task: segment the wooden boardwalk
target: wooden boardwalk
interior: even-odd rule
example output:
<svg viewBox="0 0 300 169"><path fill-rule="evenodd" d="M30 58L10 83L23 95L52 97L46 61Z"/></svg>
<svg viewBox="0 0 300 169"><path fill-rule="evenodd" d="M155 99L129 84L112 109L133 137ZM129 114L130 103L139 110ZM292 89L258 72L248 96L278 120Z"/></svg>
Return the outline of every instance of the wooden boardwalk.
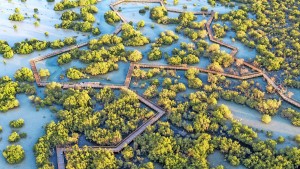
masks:
<svg viewBox="0 0 300 169"><path fill-rule="evenodd" d="M165 7L168 12L180 13L187 12L187 11L177 9L166 7ZM207 11L200 11L196 12L190 12L196 15L210 15L211 13Z"/></svg>
<svg viewBox="0 0 300 169"><path fill-rule="evenodd" d="M120 25L114 32L115 36L116 35L120 32L121 32L122 28L122 25Z"/></svg>
<svg viewBox="0 0 300 169"><path fill-rule="evenodd" d="M130 63L130 64L127 74L125 81L124 86L129 87L130 85L131 80L133 71L135 66L135 64L134 63Z"/></svg>
<svg viewBox="0 0 300 169"><path fill-rule="evenodd" d="M166 112L166 111L161 108L147 99L137 94L139 101L143 103L153 110L153 111L157 112L157 113L140 126L134 131L125 138L119 143L115 146L94 146L90 148L97 149L105 149L116 153L120 152L123 148L132 142L133 140L147 129L147 127L153 124L161 118ZM65 151L72 151L72 149L70 148L61 148L57 146L56 149L57 155L58 169L65 169L65 165L64 154Z"/></svg>
<svg viewBox="0 0 300 169"><path fill-rule="evenodd" d="M287 96L284 92L264 71L257 67L249 63L244 61L243 64L248 67L258 72L259 72L268 83L269 84L273 87L281 98L287 102L299 108L300 108L300 103L297 101ZM237 60L236 55L238 51L238 49L237 48L233 46L216 39L213 35L212 29L211 28L211 24L214 18L214 13L212 10L211 15L211 16L206 25L206 29L207 29L209 35L209 39L213 42L214 42L222 46L224 46L230 49L232 49L232 52L229 54L236 60Z"/></svg>
<svg viewBox="0 0 300 169"><path fill-rule="evenodd" d="M147 68L158 68L162 69L177 70L183 70L185 71L191 68L194 68L200 71L201 72L215 74L223 75L223 76L231 78L243 80L250 79L257 77L263 76L263 74L261 73L255 73L244 75L237 75L220 72L215 71L201 68L197 67L189 66L176 66L164 65L160 65L142 64L133 64L132 67Z"/></svg>
<svg viewBox="0 0 300 169"><path fill-rule="evenodd" d="M222 75L231 78L242 80L250 79L262 76L268 83L268 84L272 85L282 99L286 101L295 106L300 107L300 103L288 97L284 93L280 87L264 72L259 68L251 64L244 61L243 64L248 67L258 72L254 73L245 75L237 75L205 69L197 67L189 66L181 66L159 65L141 64L131 63L125 80L124 85L104 85L97 82L68 83L60 83L63 89L74 88L99 88L108 87L114 89L120 89L125 88L129 89L133 71L135 67L140 68L155 68L177 70L187 70L191 68L195 68L202 72ZM90 148L98 149L100 148L109 150L117 153L121 151L124 147L130 143L139 135L149 126L153 124L163 116L166 112L158 106L148 100L137 94L139 100L157 113L140 126L115 146L94 146ZM30 62L31 67L38 86L42 87L46 86L50 82L42 82L39 76L35 63L42 60L67 52L73 49L79 48L88 45L88 43L81 43L83 44L74 45L46 55L44 56L33 59ZM194 14L203 15L211 15L211 16L206 24L206 28L211 41L228 48L232 50L230 54L237 61L236 55L239 49L231 45L217 39L213 36L213 32L211 28L211 24L214 18L214 11L209 12L203 11L198 12L193 12ZM114 3L110 4L110 8L118 14L123 22L127 23L126 19L113 7L124 2L130 2L153 3L159 3L163 6L165 6L163 0L121 0ZM56 147L57 155L58 169L65 169L65 165L64 154L65 151L72 151L72 148ZM181 13L186 11L183 11L174 9L166 8L168 11L173 12ZM114 34L118 34L122 29L122 25L114 30Z"/></svg>
<svg viewBox="0 0 300 169"><path fill-rule="evenodd" d="M64 154L65 148L61 148L57 146L56 148L57 158L58 169L65 169L65 165Z"/></svg>
<svg viewBox="0 0 300 169"><path fill-rule="evenodd" d="M34 76L37 84L41 82L41 80L38 72L34 61L30 61L30 65Z"/></svg>

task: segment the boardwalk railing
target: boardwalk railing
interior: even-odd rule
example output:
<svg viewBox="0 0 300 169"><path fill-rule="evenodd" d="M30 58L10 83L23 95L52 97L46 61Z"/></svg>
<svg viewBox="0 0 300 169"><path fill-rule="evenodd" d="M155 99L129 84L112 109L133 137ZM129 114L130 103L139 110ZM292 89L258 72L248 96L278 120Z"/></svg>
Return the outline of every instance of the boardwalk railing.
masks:
<svg viewBox="0 0 300 169"><path fill-rule="evenodd" d="M71 83L60 83L64 89L70 88L83 87L101 88L106 87L112 88L114 89L129 88L132 76L133 71L135 67L142 68L158 68L162 69L183 70L187 70L190 68L195 68L202 72L222 75L228 77L243 80L249 79L262 76L270 85L272 85L277 92L282 98L284 100L300 108L300 103L292 99L285 95L282 91L270 77L264 72L259 68L251 64L244 61L243 64L248 67L258 72L256 73L245 75L237 75L205 69L197 67L189 66L180 66L160 65L138 64L131 63L125 80L124 85L103 85L98 82ZM157 112L155 116L153 116L135 130L115 146L93 146L90 148L102 148L110 150L114 152L120 152L126 145L130 143L148 127L154 123L162 117L166 112L161 108L150 101L139 95L137 95L139 100L152 109ZM46 86L49 82L42 82L39 75L36 67L35 62L43 60L68 51L88 45L88 43L83 43L77 45L71 46L38 58L31 60L30 63L36 82L40 86ZM213 36L213 32L211 28L211 24L213 21L215 15L214 11L208 12L201 11L199 12L194 12L194 14L206 14L211 16L207 22L206 27L210 40L220 45L228 48L232 50L230 54L237 61L236 55L239 50L235 47L217 39ZM113 7L124 2L137 2L160 3L162 7L165 3L161 0L121 0L110 4L110 8L118 14L123 22L127 23L124 17ZM57 155L58 169L65 169L65 164L63 152L67 151L73 151L69 148L60 147L56 147ZM184 11L174 9L166 8L168 11L180 13ZM122 25L114 31L114 34L118 34L122 29Z"/></svg>
<svg viewBox="0 0 300 169"><path fill-rule="evenodd" d="M248 67L260 73L257 74L261 74L266 81L273 87L282 99L291 104L297 107L300 107L300 103L297 101L291 98L290 98L285 94L284 93L281 88L279 88L273 80L264 72L259 68L249 63L244 61L243 64ZM214 18L214 13L212 10L211 15L211 16L206 25L207 30L209 35L209 39L214 42L222 46L232 49L232 51L230 55L236 60L237 59L235 55L237 54L238 50L236 47L232 46L221 41L216 39L213 35L211 27L211 24ZM250 75L249 77L251 77Z"/></svg>
<svg viewBox="0 0 300 169"><path fill-rule="evenodd" d="M179 70L187 70L193 68L194 68L200 71L201 72L216 74L223 75L223 76L232 78L237 79L243 80L250 79L257 77L263 76L263 74L261 73L256 73L245 75L235 75L221 72L205 69L197 67L191 66L177 66L163 65L159 65L141 64L137 64L134 66L142 68L158 68L162 69Z"/></svg>
<svg viewBox="0 0 300 169"><path fill-rule="evenodd" d="M129 68L128 71L125 81L124 85L127 87L131 86L130 85L131 80L133 71L135 66L135 64L131 63Z"/></svg>
<svg viewBox="0 0 300 169"><path fill-rule="evenodd" d="M134 131L126 137L119 143L115 146L94 146L90 148L97 149L104 149L117 153L121 151L125 146L129 144L138 136L145 131L147 127L153 124L161 118L161 117L167 112L161 108L153 103L147 99L137 94L138 99L143 103L149 107L153 110L157 112L156 115L155 115L150 118L144 123L140 126ZM71 148L57 147L59 146L56 147L57 157L58 169L65 169L65 163L64 156L64 152L68 151L72 151L72 149Z"/></svg>
<svg viewBox="0 0 300 169"><path fill-rule="evenodd" d="M176 9L171 8L167 7L164 7L168 10L166 11L177 13L182 13L187 11ZM210 15L211 13L207 11L199 11L197 12L192 12L193 14L198 15Z"/></svg>

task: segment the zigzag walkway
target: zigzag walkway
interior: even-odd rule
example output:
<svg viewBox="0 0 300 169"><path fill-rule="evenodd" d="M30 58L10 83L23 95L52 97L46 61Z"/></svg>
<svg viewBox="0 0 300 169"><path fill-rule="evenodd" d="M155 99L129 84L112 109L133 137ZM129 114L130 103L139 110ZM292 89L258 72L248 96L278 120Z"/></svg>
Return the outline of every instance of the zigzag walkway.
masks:
<svg viewBox="0 0 300 169"><path fill-rule="evenodd" d="M297 101L291 98L290 98L285 94L281 91L281 90L275 83L271 78L264 73L263 72L263 77L267 80L268 84L272 85L277 92L283 99L284 100L297 107L300 107L300 103Z"/></svg>
<svg viewBox="0 0 300 169"><path fill-rule="evenodd" d="M38 85L41 81L40 76L39 75L35 64L34 61L30 61L30 65L33 73L36 80L36 82Z"/></svg>
<svg viewBox="0 0 300 169"><path fill-rule="evenodd" d="M158 68L162 69L179 70L187 70L191 68L194 68L200 71L201 72L216 74L223 75L223 76L232 78L237 79L243 80L250 79L264 75L261 73L255 73L246 75L242 75L242 76L230 74L216 71L205 69L197 67L191 66L177 66L163 65L159 65L141 64L133 64L133 67L146 68Z"/></svg>
<svg viewBox="0 0 300 169"><path fill-rule="evenodd" d="M147 127L153 124L163 116L166 112L166 111L161 108L157 106L153 103L147 99L137 94L139 100L143 103L149 107L153 110L157 112L155 116L153 116L140 126L134 131L130 134L118 144L115 146L96 146L90 147L94 149L100 149L98 148L109 150L117 153L121 151L125 146L129 144L138 136L143 132L145 131ZM72 149L71 148L59 147L58 146L56 147L57 157L58 169L65 169L65 163L64 156L64 152L68 151L72 151Z"/></svg>
<svg viewBox="0 0 300 169"><path fill-rule="evenodd" d="M264 78L268 83L269 84L273 86L273 87L276 91L281 97L284 100L297 107L300 107L300 103L297 101L291 98L290 98L285 94L284 93L281 88L279 88L271 78L264 72L259 68L258 68L251 64L244 61L244 63L243 64L248 67L261 73ZM206 25L207 30L209 35L209 39L214 42L220 45L224 46L233 50L231 53L231 56L234 57L235 61L237 59L236 56L235 56L238 51L239 50L235 47L225 43L221 41L216 39L213 35L211 27L210 27L212 22L214 18L214 13L212 10L211 15L211 16Z"/></svg>
<svg viewBox="0 0 300 169"><path fill-rule="evenodd" d="M65 83L61 83L64 89L70 88L81 87L87 87L100 88L107 87L115 89L128 88L130 83L133 71L135 67L150 68L172 69L175 70L186 70L190 68L195 68L202 72L208 73L219 74L224 76L242 80L249 79L256 77L263 76L266 81L275 88L277 92L283 99L292 104L300 108L300 103L286 96L270 77L266 74L260 69L249 63L245 62L243 64L248 67L259 72L254 74L244 75L240 76L231 74L204 69L196 67L186 66L178 66L158 65L140 64L136 64L132 63L129 68L124 85L125 86L113 85L102 85L98 82L83 82L78 84ZM97 146L91 147L96 149L99 148L104 148L110 150L114 152L119 152L127 145L131 142L146 129L146 128L154 123L166 113L164 110L157 106L155 104L139 95L137 95L140 101L142 102L152 109L157 112L157 114L144 123L119 143L115 146ZM73 49L87 45L88 43L81 44L62 49L62 50L31 60L30 63L32 69L38 86L45 86L49 83L45 82L41 82L40 78L38 74L35 62L69 51ZM214 18L214 12L204 12L194 12L194 14L212 14L206 25L206 29L207 29L210 40L218 44L226 47L233 50L230 54L236 61L237 59L235 56L238 51L236 47L232 46L214 38L212 30L210 26ZM163 1L159 0L121 0L114 3L110 4L111 9L117 12L120 17L125 24L126 22L125 18L114 8L114 6L124 2L147 2L160 3L163 7L164 5ZM69 148L64 148L56 147L57 155L58 169L65 169L65 164L63 152L66 151L73 151ZM166 8L169 12L185 12L177 10ZM115 30L115 34L119 33L123 29L120 27Z"/></svg>
<svg viewBox="0 0 300 169"><path fill-rule="evenodd" d="M88 45L90 43L88 42L83 42L85 43L80 43L80 44L67 47L63 48L62 49L55 52L50 53L46 55L32 59L30 61L30 65L32 70L38 86L43 87L47 85L49 83L45 82L42 82L36 67L36 62L44 60L48 58L50 58L60 54L68 52L74 49L80 48ZM122 27L123 26L119 26L114 32L114 34L118 34L121 31ZM86 82L85 84L88 84L92 86L94 85L96 85L90 82ZM99 85L95 87L97 88L101 88L101 85L98 84ZM62 84L65 85L67 84ZM66 88L68 88L67 86Z"/></svg>
<svg viewBox="0 0 300 169"><path fill-rule="evenodd" d="M33 59L31 59L35 62L36 62L52 57L56 55L58 55L72 50L78 48L85 46L89 45L88 44L88 42L86 42L76 45L71 46L63 48L62 49L55 52L53 52L49 54Z"/></svg>
<svg viewBox="0 0 300 169"><path fill-rule="evenodd" d="M182 13L187 11L172 8L166 7L164 7L168 10L166 11L177 13ZM201 11L199 12L191 12L194 13L196 15L210 15L211 13L207 11Z"/></svg>

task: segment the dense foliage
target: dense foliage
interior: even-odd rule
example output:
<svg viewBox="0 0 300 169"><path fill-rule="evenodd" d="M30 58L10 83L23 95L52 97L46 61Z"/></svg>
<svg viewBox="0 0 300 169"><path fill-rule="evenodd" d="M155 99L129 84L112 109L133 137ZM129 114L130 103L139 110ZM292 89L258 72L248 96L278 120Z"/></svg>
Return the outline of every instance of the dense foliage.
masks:
<svg viewBox="0 0 300 169"><path fill-rule="evenodd" d="M67 163L66 168L88 168L107 169L113 169L117 168L117 161L113 153L109 151L102 149L94 150L85 146L81 149L78 148L78 146L73 146L71 151L66 153L66 155Z"/></svg>
<svg viewBox="0 0 300 169"><path fill-rule="evenodd" d="M80 9L80 13L77 13L71 10L66 10L68 11L63 12L61 16L62 22L61 24L56 24L55 26L56 28L71 29L75 31L87 32L91 32L94 35L98 35L101 33L99 28L98 27L94 27L93 24L96 20L94 14L98 12L98 8L96 6L92 5L90 6L85 6ZM91 4L98 2L93 0L89 2L87 1L81 1L83 2L77 1L63 1L61 2L76 3L72 6L75 7L77 2L79 6L86 5L82 3ZM71 4L70 6L68 3L67 8L70 8ZM56 4L57 5L61 3Z"/></svg>
<svg viewBox="0 0 300 169"><path fill-rule="evenodd" d="M85 74L84 75L81 71L74 68L69 68L67 72L67 77L70 79L76 80L81 79L86 77Z"/></svg>
<svg viewBox="0 0 300 169"><path fill-rule="evenodd" d="M23 149L20 145L9 145L11 146L7 146L6 149L3 150L3 153L2 153L4 157L9 164L16 164L22 162L22 161L25 157L25 153Z"/></svg>
<svg viewBox="0 0 300 169"><path fill-rule="evenodd" d="M256 109L262 113L263 114L267 114L272 116L276 114L278 111L281 105L281 101L280 100L272 99L265 99L265 92L262 91L256 88L250 88L251 84L244 80L241 84L236 87L239 91L227 90L222 91L221 93L221 97L226 100L230 100L235 102L239 104L245 104L250 107Z"/></svg>
<svg viewBox="0 0 300 169"><path fill-rule="evenodd" d="M9 135L8 140L10 143L18 142L20 140L20 136L17 132L13 132Z"/></svg>
<svg viewBox="0 0 300 169"><path fill-rule="evenodd" d="M27 39L23 41L15 43L13 47L10 47L6 41L0 40L0 54L3 54L3 57L6 58L12 58L14 54L14 53L21 54L29 54L34 52L35 51L41 51L46 49L50 47L50 48L54 49L61 48L65 46L72 45L76 43L76 39L72 37L68 37L63 40L56 40L52 42L46 41L42 41L34 38L32 39Z"/></svg>
<svg viewBox="0 0 300 169"><path fill-rule="evenodd" d="M104 15L106 22L111 24L114 23L119 22L121 19L117 14L115 11L107 11Z"/></svg>
<svg viewBox="0 0 300 169"><path fill-rule="evenodd" d="M46 130L46 135L39 139L39 140L35 146L35 150L37 165L41 167L49 166L49 152L51 147L60 144L70 144L78 142L78 135L74 134L77 132L85 134L86 138L95 142L101 145L107 145L116 144L121 141L124 137L134 130L142 123L154 115L154 113L146 108L142 108L136 95L136 94L128 90L123 90L116 100L114 90L107 88L101 89L98 93L92 89L79 91L79 90L70 89L64 92L62 90L60 84L52 83L46 86L45 95L47 96L42 100L37 97L31 100L40 106L57 104L63 106L63 109L57 112L57 117L61 120L57 123L52 122L47 125ZM101 111L93 111L92 107L100 103L94 102L96 100L105 106Z"/></svg>
<svg viewBox="0 0 300 169"><path fill-rule="evenodd" d="M10 15L9 18L9 20L16 21L23 21L25 19L23 15L20 13L20 9L19 8L15 8L15 13Z"/></svg>
<svg viewBox="0 0 300 169"><path fill-rule="evenodd" d="M25 123L23 118L22 120L21 118L19 119L10 121L9 125L11 126L9 127L16 128L20 128L24 126Z"/></svg>
<svg viewBox="0 0 300 169"><path fill-rule="evenodd" d="M152 48L150 52L148 54L148 59L151 60L158 60L162 58L162 51L157 47L153 47L155 48Z"/></svg>
<svg viewBox="0 0 300 169"><path fill-rule="evenodd" d="M155 45L155 46L159 46L157 47L164 45L171 45L176 42L179 38L178 35L177 35L172 31L169 30L169 31L162 32L160 35L160 37L156 40Z"/></svg>
<svg viewBox="0 0 300 169"><path fill-rule="evenodd" d="M282 110L282 112L281 113L283 117L290 119L292 124L296 126L300 127L300 112L298 112L295 110L291 108L289 108Z"/></svg>
<svg viewBox="0 0 300 169"><path fill-rule="evenodd" d="M134 81L132 86L136 91L168 112L163 118L147 129L117 155L105 149L93 149L86 146L79 148L78 144L84 136L87 141L102 146L114 146L156 114L141 103L138 97L133 91L126 89L115 91L109 88L97 89L77 87L73 89L63 90L60 84L53 82L46 86L44 96L37 96L33 85L34 77L31 70L25 67L18 70L13 77L19 82L14 82L7 76L0 78L0 111L6 111L20 105L15 96L20 92L31 94L30 99L38 108L48 106L59 120L45 125L45 133L34 146L37 166L42 169L53 169L54 165L50 161L55 146L62 145L70 148L65 152L66 168L129 168L152 169L159 167L168 168L212 168L207 158L216 151L223 154L225 159L233 166L244 166L248 168L300 168L300 150L296 147L282 148L276 145L285 142L285 137L272 138L270 132L267 133L268 139L260 139L258 131L233 119L230 109L226 105L218 104L218 100L222 99L245 105L262 113L261 121L267 124L271 122L273 116L280 111L282 115L290 120L293 125L300 126L299 112L290 108L285 109L281 100L266 92L275 93L271 85L266 86L266 91L252 80L248 81L231 80L219 75L208 74L206 80L197 68L191 68L185 71L163 70L158 68L150 69L134 68L132 76ZM286 75L284 83L291 86L300 88L299 72L299 2L293 0L273 1L257 0L235 0L244 4L227 14L215 15L215 19L230 21L211 25L215 38L223 38L229 29L235 30L235 38L251 48L255 48L258 52L254 64L265 68L270 71L282 70L273 74ZM147 54L149 60L159 60L164 57L169 65L198 64L203 55L209 62L207 69L219 72L234 73L237 65L233 56L222 50L219 44L207 42L206 20L198 21L194 12L183 12L174 18L169 18L167 10L163 5L150 9L150 18L159 24L176 24L176 31L164 31L156 38ZM138 62L142 60L144 51L131 48L138 46L144 46L151 43L150 38L143 35L145 21L141 21L136 24L130 23L122 24L120 36L109 34L90 40L87 49L75 49L58 56L57 63L63 65L78 60L87 66L82 68L71 67L65 72L68 79L76 80L106 74L119 69L118 61ZM61 16L62 23L56 25L57 28L69 29L85 32L91 32L95 35L101 34L99 28L94 27L97 13L96 0L63 0L55 5L54 10L62 11ZM0 41L0 53L5 58L11 58L14 53L27 54L48 48L56 49L77 43L75 37L50 42L33 39L23 41L11 47L4 41ZM25 155L21 146L10 145L2 152L8 163L20 163ZM105 21L111 24L121 21L120 16L114 11L107 11L104 15ZM13 131L8 138L9 142L17 142L25 135ZM10 121L11 128L21 128L24 124L24 119ZM218 2L224 5L235 5L229 0L207 0L212 6ZM180 47L172 48L179 41L179 35L187 36L189 42L181 42ZM23 20L17 9L16 13L10 16L10 20ZM38 74L42 77L50 76L49 70L40 69ZM138 11L143 15L150 7L146 7ZM294 141L300 144L300 135L295 135ZM66 10L79 6L83 7L79 10ZM201 11L208 11L204 6ZM222 165L215 168L223 169ZM175 5L179 0L174 0Z"/></svg>
<svg viewBox="0 0 300 169"><path fill-rule="evenodd" d="M126 46L142 46L147 44L150 43L150 40L146 37L139 31L135 30L133 26L129 24L124 24L123 23L122 28L121 36L123 40L123 44Z"/></svg>
<svg viewBox="0 0 300 169"><path fill-rule="evenodd" d="M285 80L285 84L290 86L299 88L299 81L296 77L300 75L299 68L299 53L300 49L299 32L299 2L286 0L282 1L274 0L275 1L252 0L248 0L240 9L232 11L221 16L220 19L226 21L230 21L232 25L232 29L236 32L236 38L246 45L257 50L258 54L256 57L255 62L268 70L283 70ZM250 17L250 14L255 17Z"/></svg>
<svg viewBox="0 0 300 169"><path fill-rule="evenodd" d="M60 11L67 9L74 8L80 6L86 6L94 4L98 3L97 2L97 0L62 0L62 1L55 4L54 8L55 9L53 10Z"/></svg>
<svg viewBox="0 0 300 169"><path fill-rule="evenodd" d="M42 77L46 77L50 76L50 73L48 69L40 69L39 72L39 76Z"/></svg>
<svg viewBox="0 0 300 169"><path fill-rule="evenodd" d="M3 54L3 57L6 58L12 58L14 54L14 52L12 48L10 47L6 41L0 40L0 54Z"/></svg>
<svg viewBox="0 0 300 169"><path fill-rule="evenodd" d="M225 159L233 166L237 166L241 164L249 168L270 168L274 167L285 168L296 168L300 165L298 157L294 159L294 155L300 152L298 148L285 148L278 151L275 144L284 142L284 138L279 136L278 140L268 139L264 141L258 138L258 134L251 128L231 119L231 112L225 105L213 106L217 104L218 94L212 91L219 90L223 93L222 88L214 88L210 90L207 85L199 86L206 91L197 91L188 95L188 100L179 99L176 95L183 90L178 90L179 83L171 78L165 78L162 83L163 89L159 86L154 85L151 80L146 82L152 82L143 94L149 98L159 97L157 103L170 112L166 122L160 121L154 126L150 127L143 135L137 138L132 147L137 156L130 160L148 157L152 161L160 164L166 168L184 168L194 166L205 168L211 167L206 158L215 151L218 150L225 155ZM253 91L248 91L252 83L244 81L235 88L240 91L248 93L254 97L262 98L261 94L264 93L252 86ZM225 81L217 77L209 75L208 80L210 86L224 84ZM197 69L190 69L184 73L187 79L199 78ZM269 112L272 110L265 107L264 111ZM133 165L142 164L142 160ZM179 127L175 131L173 125ZM169 76L162 73L161 76ZM171 77L175 78L177 77L171 74Z"/></svg>
<svg viewBox="0 0 300 169"><path fill-rule="evenodd" d="M34 78L32 70L26 67L24 67L20 69L15 72L14 77L17 81L24 82L33 82L34 80Z"/></svg>
<svg viewBox="0 0 300 169"><path fill-rule="evenodd" d="M16 94L17 94L19 90L18 86L19 87L18 83L13 81L8 76L4 76L0 78L0 110L1 112L5 112L9 110L19 106L19 102L16 98Z"/></svg>

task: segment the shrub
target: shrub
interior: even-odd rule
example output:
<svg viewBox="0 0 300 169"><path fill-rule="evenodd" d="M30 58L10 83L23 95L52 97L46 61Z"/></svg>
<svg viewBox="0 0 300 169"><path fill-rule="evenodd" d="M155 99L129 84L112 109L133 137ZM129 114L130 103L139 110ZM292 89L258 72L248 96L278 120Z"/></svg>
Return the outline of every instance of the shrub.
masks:
<svg viewBox="0 0 300 169"><path fill-rule="evenodd" d="M71 45L76 44L76 39L73 37L68 37L66 38L65 38L63 42L64 42L65 45Z"/></svg>
<svg viewBox="0 0 300 169"><path fill-rule="evenodd" d="M142 53L140 51L136 50L135 50L128 55L128 60L134 62L140 61L142 58Z"/></svg>
<svg viewBox="0 0 300 169"><path fill-rule="evenodd" d="M107 11L104 15L106 22L111 24L114 23L118 22L122 19L117 15L117 13L113 11Z"/></svg>
<svg viewBox="0 0 300 169"><path fill-rule="evenodd" d="M63 44L65 43L60 40L57 40L53 41L50 45L50 46L52 49L56 49L64 47L65 44Z"/></svg>
<svg viewBox="0 0 300 169"><path fill-rule="evenodd" d="M18 81L22 81L33 82L34 80L33 72L31 71L32 70L26 67L24 67L16 71L15 75L14 73L14 78Z"/></svg>
<svg viewBox="0 0 300 169"><path fill-rule="evenodd" d="M278 143L284 143L285 142L285 138L283 136L279 136L277 140Z"/></svg>
<svg viewBox="0 0 300 169"><path fill-rule="evenodd" d="M40 69L39 72L39 76L44 77L50 76L50 73L48 69Z"/></svg>
<svg viewBox="0 0 300 169"><path fill-rule="evenodd" d="M9 16L9 20L16 21L23 21L24 20L24 16L23 15L18 13L15 13Z"/></svg>
<svg viewBox="0 0 300 169"><path fill-rule="evenodd" d="M18 133L16 132L12 132L9 137L8 140L10 143L17 142L20 140L20 137Z"/></svg>
<svg viewBox="0 0 300 169"><path fill-rule="evenodd" d="M57 61L59 65L64 65L62 64L70 63L72 61L72 57L70 53L65 53L59 56Z"/></svg>
<svg viewBox="0 0 300 169"><path fill-rule="evenodd" d="M142 20L138 22L137 25L139 28L142 27L146 26L145 25L145 21Z"/></svg>
<svg viewBox="0 0 300 169"><path fill-rule="evenodd" d="M15 120L10 121L9 125L11 126L9 127L16 128L20 128L24 126L24 119L23 119L19 118L21 119Z"/></svg>
<svg viewBox="0 0 300 169"><path fill-rule="evenodd" d="M162 58L162 52L158 47L154 47L148 54L148 59L151 60L158 60Z"/></svg>
<svg viewBox="0 0 300 169"><path fill-rule="evenodd" d="M270 123L272 119L270 118L272 117L266 114L264 116L263 114L261 121L265 123L266 124Z"/></svg>
<svg viewBox="0 0 300 169"><path fill-rule="evenodd" d="M141 14L145 14L146 12L146 10L144 9L140 9L139 12Z"/></svg>
<svg viewBox="0 0 300 169"><path fill-rule="evenodd" d="M25 157L25 153L23 149L20 145L9 145L11 146L7 146L5 150L4 149L2 154L3 156L9 164L16 164L21 162Z"/></svg>
<svg viewBox="0 0 300 169"><path fill-rule="evenodd" d="M84 78L85 76L82 72L74 68L69 68L71 69L68 69L67 73L67 77L70 79L76 80Z"/></svg>
<svg viewBox="0 0 300 169"><path fill-rule="evenodd" d="M157 20L165 16L167 16L167 12L168 13L165 7L159 6L155 7L150 10L150 18L154 20Z"/></svg>

